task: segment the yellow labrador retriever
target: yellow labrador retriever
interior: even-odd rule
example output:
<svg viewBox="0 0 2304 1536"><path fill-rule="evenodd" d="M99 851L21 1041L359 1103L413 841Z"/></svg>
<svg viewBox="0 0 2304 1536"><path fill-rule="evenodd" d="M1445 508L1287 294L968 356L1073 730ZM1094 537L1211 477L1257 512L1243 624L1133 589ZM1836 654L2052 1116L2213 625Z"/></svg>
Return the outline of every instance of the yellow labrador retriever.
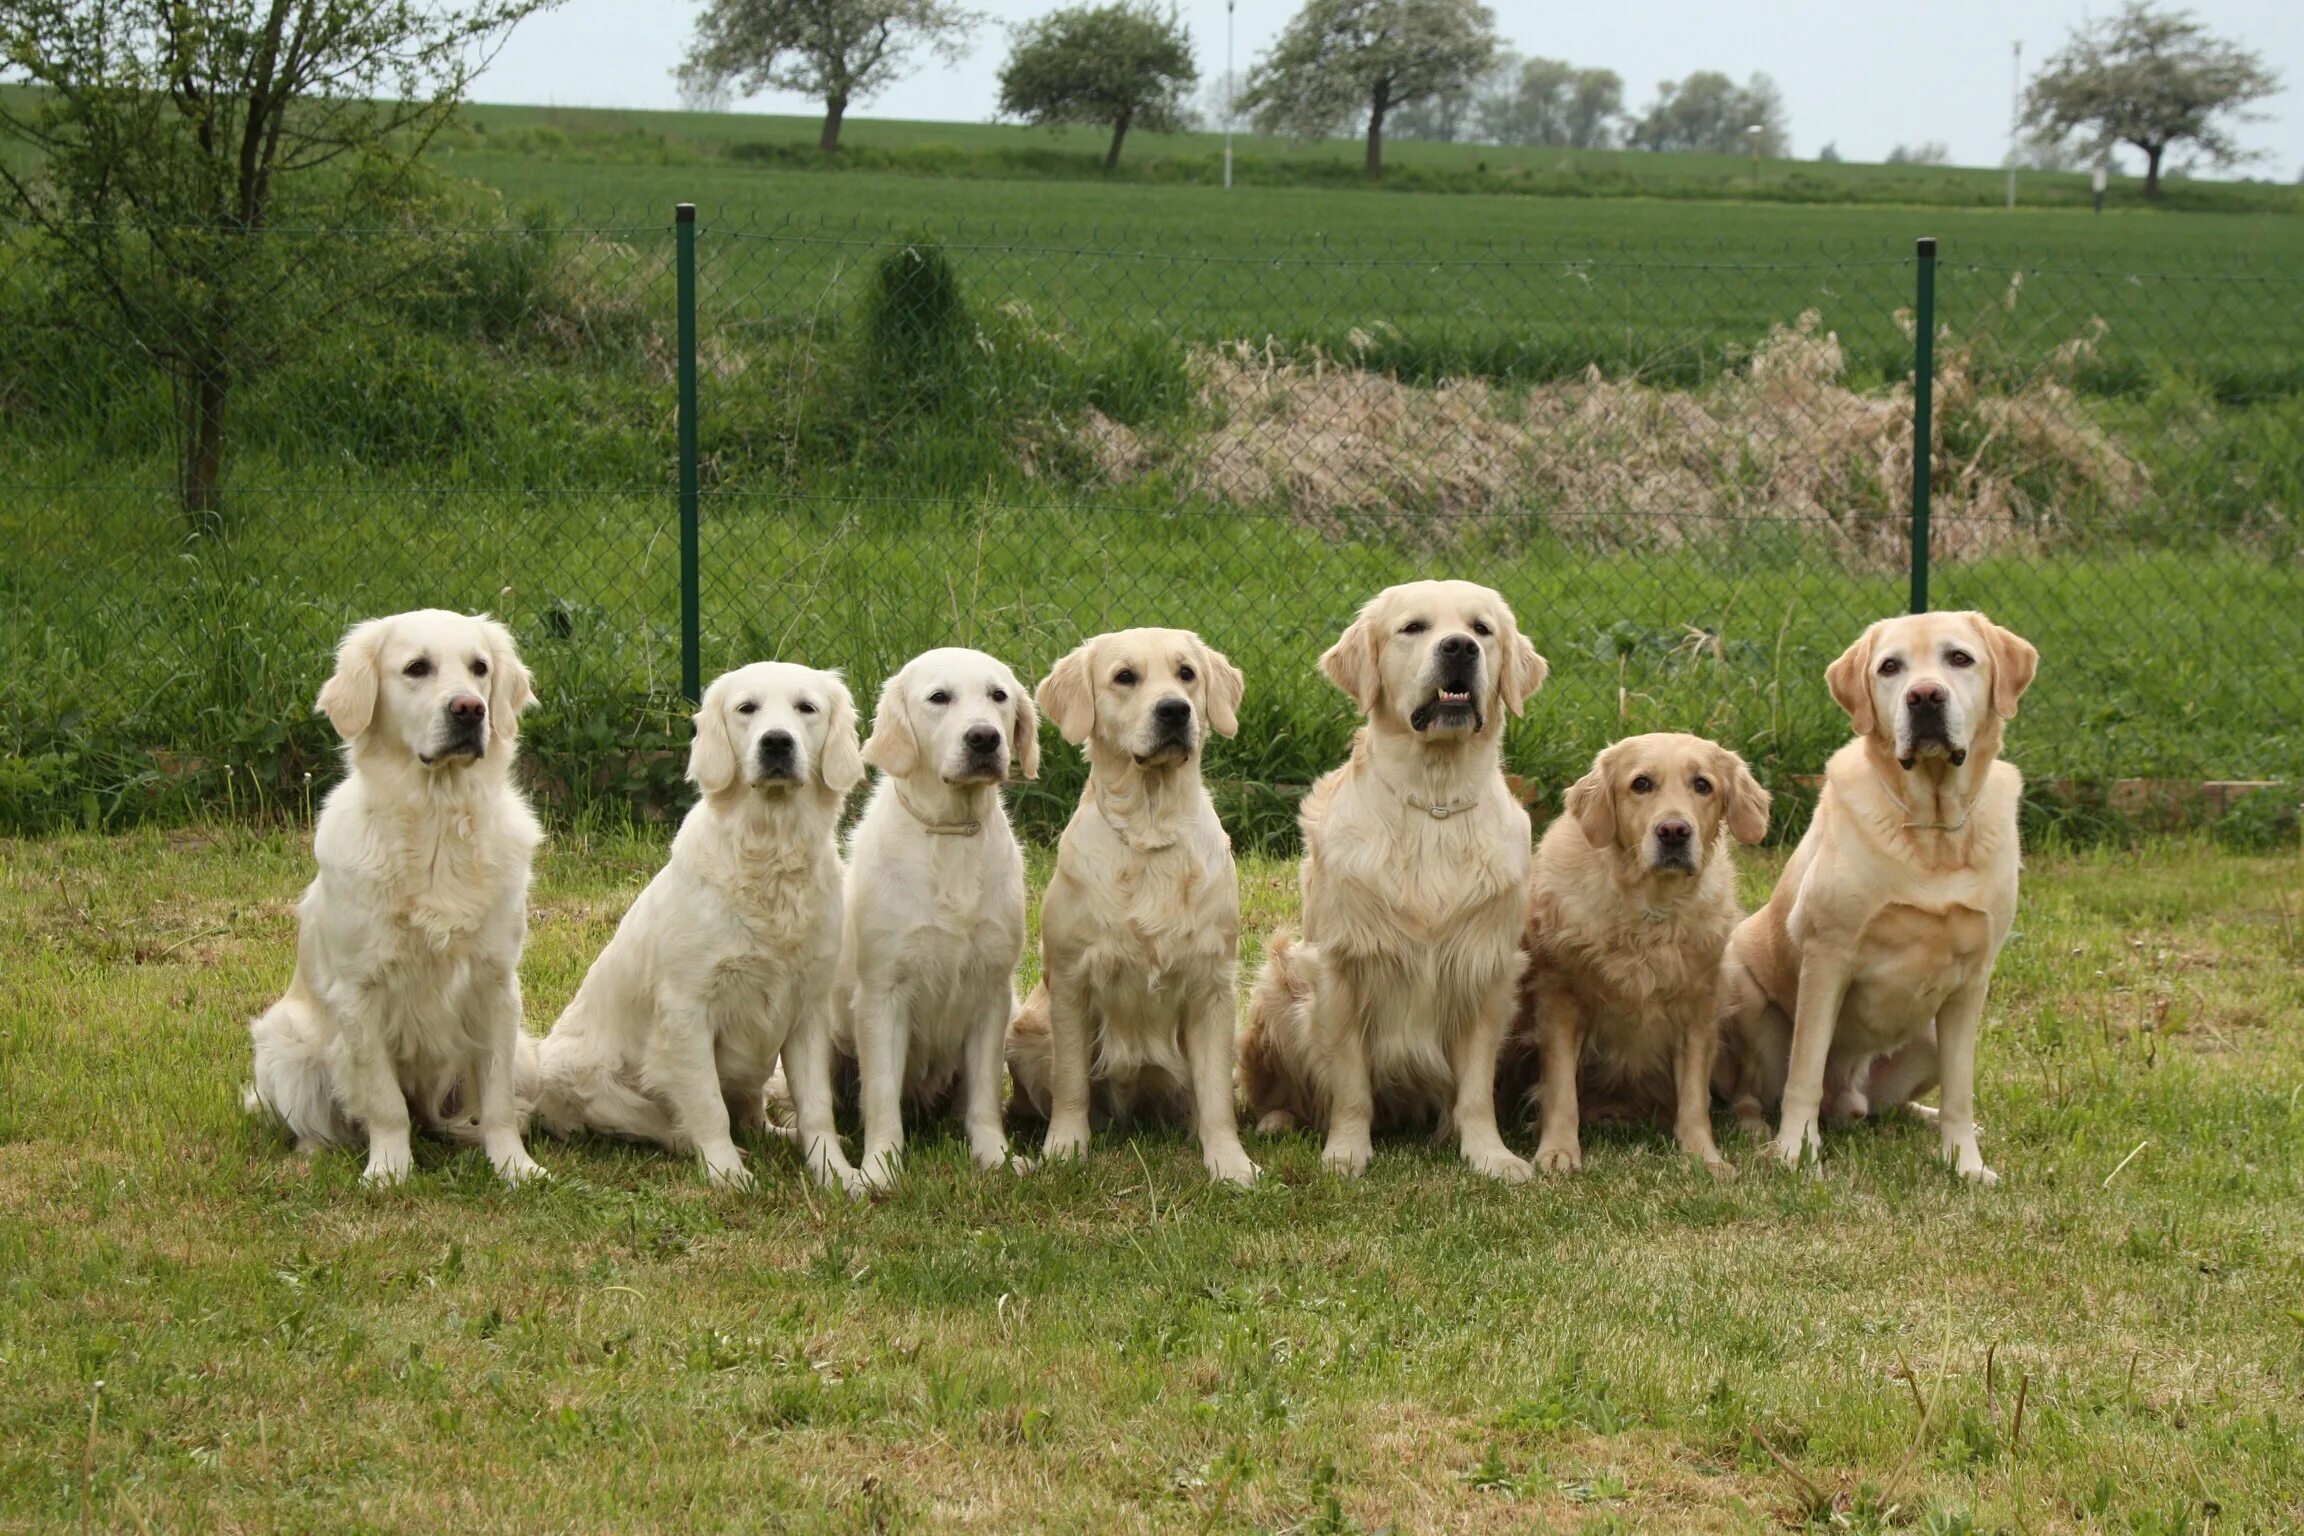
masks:
<svg viewBox="0 0 2304 1536"><path fill-rule="evenodd" d="M1042 980L1011 1024L1006 1053L1019 1098L1049 1122L1044 1149L1050 1158L1080 1155L1089 1141L1092 1109L1104 1118L1191 1119L1211 1177L1243 1185L1258 1176L1239 1139L1233 1090L1239 890L1231 847L1199 774L1205 732L1233 735L1245 682L1239 670L1190 631L1146 628L1094 637L1059 661L1037 690L1038 705L1068 742L1086 746L1090 777L1062 839L1042 910Z"/></svg>
<svg viewBox="0 0 2304 1536"><path fill-rule="evenodd" d="M1769 799L1738 754L1698 736L1660 732L1628 738L1605 749L1565 796L1565 813L1548 827L1536 850L1526 941L1529 962L1519 1018L1504 1057L1505 1101L1513 1102L1540 1064L1538 1168L1555 1173L1581 1169L1580 1123L1604 1118L1669 1119L1683 1150L1719 1176L1731 1174L1711 1134L1711 1092L1720 968L1728 938L1740 917L1730 840L1752 844L1767 834Z"/></svg>
<svg viewBox="0 0 2304 1536"><path fill-rule="evenodd" d="M1373 1127L1436 1117L1449 1107L1464 1158L1481 1173L1516 1182L1528 1179L1531 1165L1508 1150L1497 1131L1493 1076L1524 961L1520 946L1530 862L1530 821L1502 775L1500 744L1505 715L1520 713L1548 670L1498 593L1466 581L1427 581L1392 587L1374 597L1320 661L1324 674L1352 698L1366 718L1348 762L1316 783L1302 810L1303 942L1277 942L1253 993L1241 1064L1244 1088L1261 1131L1326 1123L1325 1165L1354 1176L1366 1168Z"/></svg>
<svg viewBox="0 0 2304 1536"><path fill-rule="evenodd" d="M1970 1180L1997 1182L1978 1151L1973 1094L1974 1056L1991 973L2014 920L2018 891L2020 774L1999 757L2004 727L2036 674L2038 653L2031 644L1974 611L1907 616L1874 623L1827 671L1827 684L1858 734L1830 760L1815 816L1767 904L1740 925L1731 940L1723 977L1721 1082L1747 1127L1764 1133L1763 1108L1780 1100L1781 1116L1772 1151L1789 1165L1820 1149L1820 1114L1852 1118L1905 1101L1941 1081L1940 1129L1945 1156Z"/></svg>

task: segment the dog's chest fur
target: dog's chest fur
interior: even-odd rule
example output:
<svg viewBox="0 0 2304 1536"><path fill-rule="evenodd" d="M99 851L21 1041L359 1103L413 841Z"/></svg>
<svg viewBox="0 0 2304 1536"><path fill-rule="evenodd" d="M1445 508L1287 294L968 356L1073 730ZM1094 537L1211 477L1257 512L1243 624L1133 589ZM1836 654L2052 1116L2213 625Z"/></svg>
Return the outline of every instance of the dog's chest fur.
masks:
<svg viewBox="0 0 2304 1536"><path fill-rule="evenodd" d="M1587 1018L1582 1075L1630 1087L1668 1078L1683 1025L1709 1004L1717 989L1721 957L1737 917L1732 894L1732 874L1724 848L1713 853L1709 868L1684 889L1649 900L1636 887L1626 891L1607 881L1604 893L1552 891L1539 884L1531 910L1532 963L1574 993Z"/></svg>

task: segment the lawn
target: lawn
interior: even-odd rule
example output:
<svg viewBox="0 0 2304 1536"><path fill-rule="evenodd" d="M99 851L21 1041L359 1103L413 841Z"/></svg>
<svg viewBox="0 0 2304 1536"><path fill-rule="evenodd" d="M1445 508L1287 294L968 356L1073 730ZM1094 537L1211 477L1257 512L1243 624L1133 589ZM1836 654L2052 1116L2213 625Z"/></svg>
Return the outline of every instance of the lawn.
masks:
<svg viewBox="0 0 2304 1536"><path fill-rule="evenodd" d="M247 1021L285 982L307 852L299 833L224 826L0 844L0 1521L10 1528L523 1529L1566 1529L2279 1530L2304 1522L2304 1037L2304 891L2295 857L2237 859L2191 841L2035 855L1984 1046L1981 1101L1998 1191L1971 1191L1934 1166L1922 1128L1899 1123L1831 1136L1821 1184L1760 1165L1717 1187L1646 1135L1597 1137L1583 1177L1514 1191L1479 1183L1429 1145L1385 1145L1365 1183L1330 1180L1307 1137L1253 1145L1269 1177L1246 1196L1211 1190L1183 1137L1104 1141L1083 1168L984 1178L950 1136L924 1142L898 1195L861 1205L805 1190L779 1148L756 1194L716 1193L694 1169L632 1148L543 1144L551 1186L507 1194L473 1155L427 1149L406 1189L363 1192L351 1154L300 1161L238 1110ZM562 832L540 863L527 975L532 1022L548 1022L661 854L661 839L592 826ZM1250 954L1294 907L1291 868L1257 859L1242 867Z"/></svg>

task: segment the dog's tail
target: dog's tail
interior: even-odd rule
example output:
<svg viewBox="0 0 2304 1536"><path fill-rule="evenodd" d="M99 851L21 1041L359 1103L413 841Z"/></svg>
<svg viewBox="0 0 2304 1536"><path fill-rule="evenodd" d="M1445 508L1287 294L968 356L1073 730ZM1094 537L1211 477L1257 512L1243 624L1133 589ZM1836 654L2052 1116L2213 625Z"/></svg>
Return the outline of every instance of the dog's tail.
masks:
<svg viewBox="0 0 2304 1536"><path fill-rule="evenodd" d="M623 1079L611 1064L587 1055L583 1042L553 1035L542 1040L524 1039L517 1079L524 1120L551 1134L567 1136L586 1130L671 1146L680 1141L670 1115L651 1097Z"/></svg>
<svg viewBox="0 0 2304 1536"><path fill-rule="evenodd" d="M253 1082L243 1089L243 1108L252 1114L269 1114L287 1127L301 1149L330 1144L351 1144L359 1141L359 1131L336 1094L325 1036L314 1002L291 993L251 1024L254 1066Z"/></svg>
<svg viewBox="0 0 2304 1536"><path fill-rule="evenodd" d="M1265 961L1251 988L1247 1024L1239 1043L1237 1073L1241 1089L1260 1134L1275 1134L1318 1122L1321 1109L1311 1083L1313 989L1320 962L1318 947L1286 933L1271 939Z"/></svg>

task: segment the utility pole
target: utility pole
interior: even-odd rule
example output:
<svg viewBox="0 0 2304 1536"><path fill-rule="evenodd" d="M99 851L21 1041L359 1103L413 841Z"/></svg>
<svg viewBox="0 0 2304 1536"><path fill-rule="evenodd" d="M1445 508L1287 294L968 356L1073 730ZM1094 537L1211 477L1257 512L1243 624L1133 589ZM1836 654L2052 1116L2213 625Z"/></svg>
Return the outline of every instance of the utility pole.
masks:
<svg viewBox="0 0 2304 1536"><path fill-rule="evenodd" d="M1234 68L1234 16L1236 0L1226 0L1227 21L1226 44L1223 171L1223 187L1231 189L1233 177L1233 150L1232 143L1234 119L1236 115L1237 80Z"/></svg>
<svg viewBox="0 0 2304 1536"><path fill-rule="evenodd" d="M2011 211L2015 208L2021 115L2021 39L2012 44L2011 109L2008 156L2006 206Z"/></svg>

